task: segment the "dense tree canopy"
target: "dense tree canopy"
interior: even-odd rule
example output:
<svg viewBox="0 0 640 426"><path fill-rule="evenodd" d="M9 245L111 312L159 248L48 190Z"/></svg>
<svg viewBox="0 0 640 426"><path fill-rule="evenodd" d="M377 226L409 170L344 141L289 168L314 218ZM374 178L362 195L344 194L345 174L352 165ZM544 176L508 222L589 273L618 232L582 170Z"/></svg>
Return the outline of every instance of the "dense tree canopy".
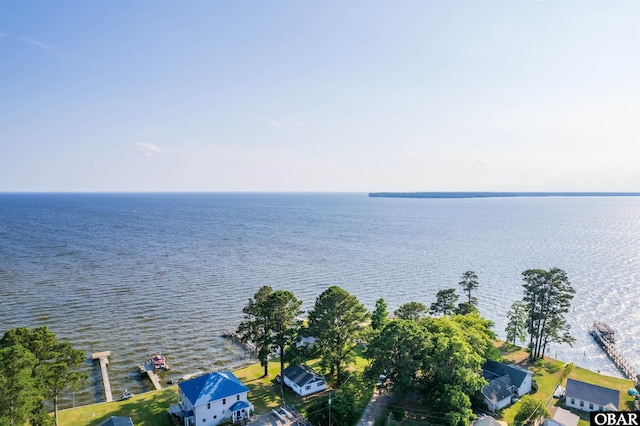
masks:
<svg viewBox="0 0 640 426"><path fill-rule="evenodd" d="M530 337L529 350L531 359L542 358L549 342L572 344L575 340L569 333L570 326L564 316L568 311L575 292L568 279L566 272L558 268L553 268L547 271L539 269L526 270L522 273L524 282L524 295L523 300L527 309L528 331Z"/></svg>
<svg viewBox="0 0 640 426"><path fill-rule="evenodd" d="M301 314L300 307L302 302L298 300L292 292L287 290L281 290L273 291L270 286L263 286L256 293L243 310L246 318L239 324L238 333L241 339L246 342L251 342L255 345L258 352L258 357L264 369L264 375L268 376L268 357L273 352L280 354L281 374L284 369L285 353L286 347L294 341L297 324L296 317Z"/></svg>
<svg viewBox="0 0 640 426"><path fill-rule="evenodd" d="M424 317L428 312L427 306L422 303L413 301L404 304L394 311L394 315L398 318L408 320L417 320Z"/></svg>
<svg viewBox="0 0 640 426"><path fill-rule="evenodd" d="M368 316L365 307L359 302L357 298L338 286L331 286L317 297L314 307L309 313L308 333L316 338L315 346L322 358L321 365L330 370L330 374L336 374L338 383L341 383L341 375L344 368L355 360L355 349L365 328L365 322Z"/></svg>
<svg viewBox="0 0 640 426"><path fill-rule="evenodd" d="M453 288L438 291L436 295L436 301L430 305L430 313L434 315L442 314L443 315L449 315L453 314L456 310L455 304L459 297Z"/></svg>
<svg viewBox="0 0 640 426"><path fill-rule="evenodd" d="M0 341L0 385L2 389L0 393L0 419L10 424L21 424L28 420L31 424L46 424L52 419L44 412L43 402L46 398L53 401L55 425L58 421L57 416L58 402L64 391L77 389L87 375L76 370L86 358L83 351L74 349L69 342L59 341L54 333L46 327L31 329L21 327L6 332Z"/></svg>
<svg viewBox="0 0 640 426"><path fill-rule="evenodd" d="M495 336L491 329L492 323L476 314L472 313L467 315L455 315L436 318L430 317L417 321L396 319L389 322L370 344L367 350L367 355L372 361L365 371L365 375L370 381L377 380L381 373L386 377L381 384L400 397L415 395L420 398L426 408L434 411L447 413L447 423L451 425L466 425L473 416L469 396L479 391L486 382L481 376L481 367L487 358L494 358L497 354L492 342Z"/></svg>

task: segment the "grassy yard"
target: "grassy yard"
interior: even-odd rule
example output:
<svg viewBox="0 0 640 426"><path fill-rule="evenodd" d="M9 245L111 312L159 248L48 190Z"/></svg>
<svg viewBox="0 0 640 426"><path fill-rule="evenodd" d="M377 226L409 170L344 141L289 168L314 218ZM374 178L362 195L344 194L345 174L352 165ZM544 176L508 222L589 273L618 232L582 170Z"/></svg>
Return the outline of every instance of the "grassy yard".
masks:
<svg viewBox="0 0 640 426"><path fill-rule="evenodd" d="M560 383L566 364L560 361L549 358L538 360L532 365L528 360L526 350L502 343L498 347L504 360L513 362L522 367L530 369L534 372L533 378L539 385L538 391L532 395L535 399L545 402L550 401L549 408L556 405L564 407L558 399L553 399L552 395L557 385L566 386L566 378ZM628 380L602 375L582 368L573 366L567 377L585 382L620 390L620 409L633 409L633 398L627 394L627 389L633 387L633 383ZM519 402L501 411L498 418L505 421L510 425L514 424L513 420L519 408ZM579 426L589 426L588 416L583 414ZM579 411L570 410L579 415Z"/></svg>
<svg viewBox="0 0 640 426"><path fill-rule="evenodd" d="M92 426L97 425L112 416L130 416L136 425L171 426L170 418L167 412L170 406L177 403L177 386L172 386L161 390L148 392L133 397L127 401L105 403L101 403L59 411L59 426L87 425ZM280 370L279 361L271 361L268 368L269 376L263 378L264 368L258 364L254 364L233 372L250 389L249 400L254 404L256 414L262 414L270 412L273 408L286 404L296 406L302 413L307 404L313 400L314 396L302 398L286 387L282 394L279 384L274 380ZM367 362L364 358L359 357L355 366L348 370L346 374L351 376L344 385L363 390L358 399L357 406L363 410L372 394L373 389L366 389L362 379L362 373ZM329 388L335 387L335 383L330 378L328 382ZM319 361L315 360L307 363L313 368Z"/></svg>
<svg viewBox="0 0 640 426"><path fill-rule="evenodd" d="M131 417L136 425L146 425L171 426L170 418L167 412L168 408L177 402L177 386L172 386L161 390L149 392L133 396L130 400L107 403L100 403L59 411L59 422L61 426L87 425L91 426L98 425L112 416L126 416Z"/></svg>

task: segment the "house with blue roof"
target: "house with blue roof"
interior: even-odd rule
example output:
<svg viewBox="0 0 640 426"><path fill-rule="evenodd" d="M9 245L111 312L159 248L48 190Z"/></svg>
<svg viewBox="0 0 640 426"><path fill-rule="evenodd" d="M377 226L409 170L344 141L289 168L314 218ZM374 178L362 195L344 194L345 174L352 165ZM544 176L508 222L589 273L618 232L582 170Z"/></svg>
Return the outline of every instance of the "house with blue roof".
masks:
<svg viewBox="0 0 640 426"><path fill-rule="evenodd" d="M249 418L254 409L248 398L249 389L232 372L214 372L179 383L178 400L178 407L174 406L169 412L183 418L185 426L214 426L227 419L231 419L234 423Z"/></svg>

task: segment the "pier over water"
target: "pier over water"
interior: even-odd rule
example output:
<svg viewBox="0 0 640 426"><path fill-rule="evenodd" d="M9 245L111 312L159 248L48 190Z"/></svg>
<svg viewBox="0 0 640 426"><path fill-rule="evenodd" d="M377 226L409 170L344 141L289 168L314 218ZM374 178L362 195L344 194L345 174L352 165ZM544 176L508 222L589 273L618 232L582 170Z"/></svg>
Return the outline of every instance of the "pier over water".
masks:
<svg viewBox="0 0 640 426"><path fill-rule="evenodd" d="M99 361L104 393L106 402L112 402L113 400L112 393L107 370L106 366L107 367L109 363L108 358L110 355L110 351L104 351L91 354L94 361L97 360Z"/></svg>
<svg viewBox="0 0 640 426"><path fill-rule="evenodd" d="M603 349L618 368L626 377L634 382L636 386L640 386L640 376L636 370L631 365L629 361L620 354L615 346L615 333L609 326L602 322L595 321L590 332L594 339Z"/></svg>

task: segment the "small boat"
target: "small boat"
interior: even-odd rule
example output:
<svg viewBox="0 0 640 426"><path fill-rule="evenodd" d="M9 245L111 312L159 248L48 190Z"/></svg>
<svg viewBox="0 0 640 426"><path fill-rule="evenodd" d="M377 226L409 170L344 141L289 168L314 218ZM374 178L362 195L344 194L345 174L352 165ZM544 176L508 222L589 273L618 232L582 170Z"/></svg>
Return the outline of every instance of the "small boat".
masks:
<svg viewBox="0 0 640 426"><path fill-rule="evenodd" d="M133 395L132 393L127 390L125 390L121 397L120 396L119 401L122 401L130 399Z"/></svg>
<svg viewBox="0 0 640 426"><path fill-rule="evenodd" d="M160 354L156 355L154 355L150 357L150 361L152 365L155 370L169 370L169 366L165 358L165 357Z"/></svg>

